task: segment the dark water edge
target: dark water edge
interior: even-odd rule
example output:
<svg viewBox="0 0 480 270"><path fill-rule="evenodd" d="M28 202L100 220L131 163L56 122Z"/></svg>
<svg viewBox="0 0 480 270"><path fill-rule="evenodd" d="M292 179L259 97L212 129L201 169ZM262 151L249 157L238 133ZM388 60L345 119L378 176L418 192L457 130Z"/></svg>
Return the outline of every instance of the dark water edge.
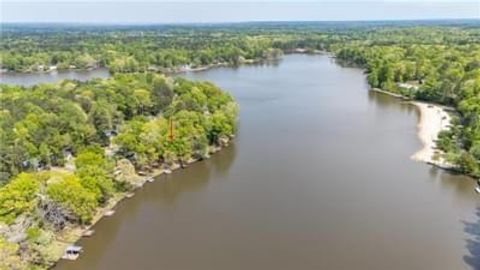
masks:
<svg viewBox="0 0 480 270"><path fill-rule="evenodd" d="M233 144L212 157L166 176L140 190L134 197L119 204L113 217L104 219L95 225L96 234L79 242L86 250L76 262L60 261L56 269L358 269L480 269L480 206L473 182L466 176L457 175L408 159L421 146L416 129L419 114L413 106L387 96L370 92L362 70L336 65L335 60L323 55L287 55L279 64L243 66L236 68L220 68L182 75L191 79L212 81L233 94L241 105L240 131Z"/></svg>
<svg viewBox="0 0 480 270"><path fill-rule="evenodd" d="M12 72L0 73L0 83L7 84L19 85L24 86L32 86L36 84L43 83L54 83L66 79L71 79L75 80L84 81L90 80L96 78L107 78L111 76L111 75L107 68L96 68L98 69L86 70L74 70L58 71L39 73L18 73Z"/></svg>

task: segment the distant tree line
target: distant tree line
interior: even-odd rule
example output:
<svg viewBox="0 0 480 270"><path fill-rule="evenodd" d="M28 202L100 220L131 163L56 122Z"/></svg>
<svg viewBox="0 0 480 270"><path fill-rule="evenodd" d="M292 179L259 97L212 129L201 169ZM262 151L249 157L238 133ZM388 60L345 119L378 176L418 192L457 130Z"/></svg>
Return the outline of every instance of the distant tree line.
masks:
<svg viewBox="0 0 480 270"><path fill-rule="evenodd" d="M328 51L334 53L338 60L364 67L370 85L415 99L430 101L455 107L459 114L454 120L452 129L440 133L438 147L445 152L445 158L464 173L480 176L480 29L478 21L433 22L271 23L258 24L254 23L188 26L80 26L4 25L0 42L0 66L3 70L24 72L106 67L115 75L109 79L97 79L87 82L66 80L56 84L42 84L30 87L0 84L0 269L39 269L49 266L57 259L55 234L69 224L79 225L91 222L97 210L121 192L130 190L138 177L137 172L160 166L168 167L208 156L212 147L222 145L234 135L237 129L238 106L231 96L210 83L168 77L158 73L219 64L237 64L275 58L282 53L296 52L299 48L307 52Z"/></svg>

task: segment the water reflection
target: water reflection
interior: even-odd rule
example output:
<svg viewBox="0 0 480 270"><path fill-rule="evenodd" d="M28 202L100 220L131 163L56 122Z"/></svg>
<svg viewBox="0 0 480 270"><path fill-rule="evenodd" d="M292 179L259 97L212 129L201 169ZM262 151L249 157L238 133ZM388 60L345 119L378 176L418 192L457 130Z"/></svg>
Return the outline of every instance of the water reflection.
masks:
<svg viewBox="0 0 480 270"><path fill-rule="evenodd" d="M46 73L4 73L0 74L0 83L19 85L26 86L32 86L36 84L43 83L55 83L65 79L69 79L81 81L85 81L90 80L96 78L107 78L111 76L110 72L105 68L97 68L99 69L87 70L76 70L58 71Z"/></svg>
<svg viewBox="0 0 480 270"><path fill-rule="evenodd" d="M203 190L206 186L210 179L220 177L212 177L212 174L218 174L220 176L227 174L230 167L232 165L235 158L235 146L234 144L213 155L211 159L206 160L192 164L186 169L180 170L171 175L163 175L159 177L160 182L142 195L145 201L160 201L167 204L173 204L183 192L197 192Z"/></svg>
<svg viewBox="0 0 480 270"><path fill-rule="evenodd" d="M448 190L453 190L455 194L454 195L457 200L462 200L466 202L474 200L478 197L474 190L475 186L475 182L473 178L458 173L452 172L447 171L434 167L433 166L431 170L437 171L438 175L438 179L440 180L442 187Z"/></svg>
<svg viewBox="0 0 480 270"><path fill-rule="evenodd" d="M97 265L108 251L108 247L112 245L116 238L121 228L121 223L117 222L111 222L122 218L117 215L109 218L105 218L99 221L94 227L94 231L101 231L101 233L97 233L94 235L95 241L92 242L93 238L82 238L75 244L83 247L87 251L94 251L94 256L90 256L91 263L94 265ZM59 268L70 269L74 266L76 261L65 260L61 260L54 266ZM116 210L118 211L124 207L125 200L118 205ZM111 224L116 224L112 227Z"/></svg>
<svg viewBox="0 0 480 270"><path fill-rule="evenodd" d="M144 199L147 201L157 201L166 204L173 204L183 192L187 192L200 191L204 189L210 178L211 172L210 164L207 162L199 162L199 163L192 165L186 170L182 170L175 172L175 175L162 175L159 180L162 181L152 188L145 194ZM191 173L191 170L195 170L195 173Z"/></svg>
<svg viewBox="0 0 480 270"><path fill-rule="evenodd" d="M480 207L476 207L476 221L472 222L464 221L464 231L472 238L466 239L466 246L470 254L464 256L463 258L466 263L474 269L480 269Z"/></svg>
<svg viewBox="0 0 480 270"><path fill-rule="evenodd" d="M121 250L127 247L115 244L119 237L140 237L132 224L146 222L155 222L151 220L152 212L156 212L163 208L176 209L176 203L182 194L190 192L198 192L205 189L211 178L222 178L221 176L227 174L235 159L236 153L235 143L215 154L210 159L195 163L191 165L186 169L176 171L172 174L159 176L155 182L151 184L147 184L143 189L137 191L135 196L131 199L120 202L116 208L116 214L111 217L103 219L94 226L95 231L101 232L94 235L94 237L81 239L78 244L84 247L85 252L76 262L61 260L57 265L57 269L81 269L81 262L87 260L89 265L96 266L100 265L107 255L109 256L113 246Z"/></svg>
<svg viewBox="0 0 480 270"><path fill-rule="evenodd" d="M241 124L239 136L233 145L205 161L197 163L148 185L119 207L115 215L96 226L97 235L85 241L86 252L75 263L59 269L291 269L462 269L474 264L464 261L476 261L477 249L466 250L463 220L470 220L480 198L472 189L474 183L466 178L436 170L408 158L421 146L417 136L415 107L385 95L369 93L364 76L359 70L334 66L326 56L285 56L282 66L275 68L262 68L246 66L234 71L229 68L217 69L189 76L198 80L211 80L234 94L241 105ZM108 240L100 237L112 229L115 233ZM479 225L477 221L469 230Z"/></svg>
<svg viewBox="0 0 480 270"><path fill-rule="evenodd" d="M415 106L414 106L407 101L399 101L399 99L382 93L379 93L374 91L370 91L368 92L368 96L370 103L370 105L374 105L375 107L387 109L393 109L396 111L400 110L401 111L407 113L408 115L414 113L418 115L419 117L419 113Z"/></svg>
<svg viewBox="0 0 480 270"><path fill-rule="evenodd" d="M215 162L211 162L213 171L219 176L224 176L228 175L229 170L233 163L235 159L237 150L236 149L236 144L232 143L229 147L220 152L215 155Z"/></svg>

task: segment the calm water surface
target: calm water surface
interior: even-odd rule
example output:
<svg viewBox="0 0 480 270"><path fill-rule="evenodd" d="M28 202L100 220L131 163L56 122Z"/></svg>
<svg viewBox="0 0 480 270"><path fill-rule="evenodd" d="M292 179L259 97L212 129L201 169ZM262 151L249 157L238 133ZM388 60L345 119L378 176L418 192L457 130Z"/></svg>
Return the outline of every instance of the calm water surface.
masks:
<svg viewBox="0 0 480 270"><path fill-rule="evenodd" d="M73 79L81 81L84 81L95 78L106 78L111 76L107 68L99 68L99 69L79 71L72 70L68 71L58 71L47 73L0 73L0 83L13 84L27 86L31 86L40 83L51 83L59 81L65 79Z"/></svg>
<svg viewBox="0 0 480 270"><path fill-rule="evenodd" d="M245 66L237 69L223 68L186 75L194 80L210 80L231 92L241 105L240 131L233 145L208 160L159 179L138 192L135 197L121 203L113 217L103 219L95 226L96 236L79 241L86 251L76 262L61 261L55 269L165 269L170 270L211 269L389 269L450 270L479 268L480 246L479 197L473 191L473 184L466 177L456 176L410 160L409 156L421 147L416 132L418 113L414 107L383 95L369 93L364 74L359 69L339 67L327 56L289 55L279 65L263 66Z"/></svg>

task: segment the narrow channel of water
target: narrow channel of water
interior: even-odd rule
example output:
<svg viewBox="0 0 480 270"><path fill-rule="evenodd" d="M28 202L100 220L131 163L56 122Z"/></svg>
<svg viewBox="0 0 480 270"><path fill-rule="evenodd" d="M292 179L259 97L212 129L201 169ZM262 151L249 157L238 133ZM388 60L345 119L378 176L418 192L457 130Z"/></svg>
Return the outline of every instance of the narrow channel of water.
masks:
<svg viewBox="0 0 480 270"><path fill-rule="evenodd" d="M77 70L57 71L41 73L0 73L0 83L21 85L26 86L30 86L41 83L52 83L57 82L61 80L68 79L73 79L81 81L89 80L95 78L106 78L111 76L107 68L100 68L99 69L89 70L85 70L81 71Z"/></svg>
<svg viewBox="0 0 480 270"><path fill-rule="evenodd" d="M208 160L166 176L138 191L135 197L120 203L114 216L100 221L95 227L96 235L80 241L86 252L75 262L61 261L55 269L166 269L170 270L203 269L417 269L471 269L480 267L480 205L472 183L467 177L454 175L411 160L409 156L421 147L417 134L418 113L414 107L384 95L369 93L364 74L358 69L341 67L325 56L288 55L279 65L216 69L185 75L191 79L212 81L231 92L241 105L240 131L233 145Z"/></svg>

